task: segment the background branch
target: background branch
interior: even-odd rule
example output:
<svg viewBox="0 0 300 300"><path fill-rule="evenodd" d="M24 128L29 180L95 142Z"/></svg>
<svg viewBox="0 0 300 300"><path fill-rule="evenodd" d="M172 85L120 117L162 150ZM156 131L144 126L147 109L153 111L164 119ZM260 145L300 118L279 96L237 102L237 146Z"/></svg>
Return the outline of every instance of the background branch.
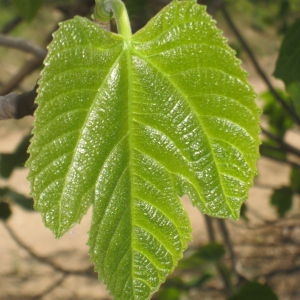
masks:
<svg viewBox="0 0 300 300"><path fill-rule="evenodd" d="M31 59L25 62L25 63L15 75L7 82L5 84L2 88L0 92L0 95L4 95L9 93L16 89L23 80L30 74L42 65L43 60L40 58L35 57Z"/></svg>
<svg viewBox="0 0 300 300"><path fill-rule="evenodd" d="M51 260L47 257L42 256L36 253L27 245L20 239L14 231L7 223L8 222L3 222L4 228L6 229L10 236L18 246L24 250L32 257L36 260L51 267L53 269L65 275L73 275L90 277L96 279L97 279L97 274L93 271L93 267L89 267L85 269L77 270L70 270L63 267L57 264L53 261Z"/></svg>
<svg viewBox="0 0 300 300"><path fill-rule="evenodd" d="M284 152L288 152L297 156L300 157L300 151L298 148L294 147L291 145L282 140L281 138L273 134L263 127L261 126L262 133L269 138L276 142Z"/></svg>
<svg viewBox="0 0 300 300"><path fill-rule="evenodd" d="M5 24L4 25L1 30L0 32L4 34L6 34L10 32L17 26L22 22L22 18L18 16L19 17L16 17L12 19Z"/></svg>
<svg viewBox="0 0 300 300"><path fill-rule="evenodd" d="M295 111L294 108L289 105L280 95L272 84L267 75L262 68L259 63L249 45L246 40L241 33L238 28L233 21L225 6L224 1L220 9L227 23L241 44L248 55L256 71L265 83L270 91L277 101L289 114L297 124L300 124L300 118Z"/></svg>
<svg viewBox="0 0 300 300"><path fill-rule="evenodd" d="M35 111L36 105L34 104L34 100L36 96L36 89L31 90L31 91L19 94L20 93L10 93L4 96L0 96L0 120L9 119L13 118L14 119L18 119L28 115L33 115L34 109Z"/></svg>
<svg viewBox="0 0 300 300"><path fill-rule="evenodd" d="M8 36L4 34L0 33L0 45L3 46L16 49L19 50L30 53L43 60L45 58L47 51L44 49L36 45L32 42L22 38Z"/></svg>

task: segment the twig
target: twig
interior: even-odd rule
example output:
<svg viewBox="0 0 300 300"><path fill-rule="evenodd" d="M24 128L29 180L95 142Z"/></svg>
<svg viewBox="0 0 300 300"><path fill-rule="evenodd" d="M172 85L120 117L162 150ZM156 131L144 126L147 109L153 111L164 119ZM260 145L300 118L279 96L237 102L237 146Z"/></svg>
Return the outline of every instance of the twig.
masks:
<svg viewBox="0 0 300 300"><path fill-rule="evenodd" d="M34 44L34 43L22 38L13 37L0 33L0 45L3 46L12 48L16 49L33 54L37 57L43 60L46 55L47 51L44 49Z"/></svg>
<svg viewBox="0 0 300 300"><path fill-rule="evenodd" d="M24 79L26 77L36 69L40 67L42 64L43 59L34 57L26 62L25 63L20 69L17 74L16 74L7 82L5 84L2 88L0 92L0 95L4 95L9 93L11 92L18 87L18 86Z"/></svg>
<svg viewBox="0 0 300 300"><path fill-rule="evenodd" d="M252 226L246 223L239 222L238 224L235 222L231 222L231 226L233 226L237 229L246 230L254 230L252 231L259 230L264 230L269 228L270 227L274 228L275 227L282 226L286 226L286 222L288 221L292 221L296 220L297 222L300 218L299 214L288 217L283 218L285 219L270 220L266 220L260 215L258 215L258 212L251 208L248 208L255 216L264 222L263 224L256 225Z"/></svg>
<svg viewBox="0 0 300 300"><path fill-rule="evenodd" d="M230 276L227 269L224 264L220 261L215 262L216 268L223 282L226 294L228 295L226 296L231 296L233 293L233 288ZM214 219L206 215L204 215L208 234L209 238L209 240L211 243L215 243L216 242L216 238L214 230L213 223Z"/></svg>
<svg viewBox="0 0 300 300"><path fill-rule="evenodd" d="M234 33L242 45L244 49L247 53L251 61L257 72L262 79L265 83L270 91L278 102L290 115L297 124L300 124L300 118L292 107L289 105L287 103L280 95L276 90L270 81L268 77L258 62L253 52L241 33L237 27L234 23L225 6L224 1L221 7L221 11L224 17L231 29Z"/></svg>
<svg viewBox="0 0 300 300"><path fill-rule="evenodd" d="M280 148L286 152L289 152L299 157L300 157L300 151L298 148L294 147L291 145L282 140L281 138L273 134L266 129L261 126L262 133L266 136L273 140L274 141L280 146Z"/></svg>
<svg viewBox="0 0 300 300"><path fill-rule="evenodd" d="M229 232L226 225L225 220L221 219L217 219L217 222L219 226L221 234L225 245L227 249L228 250L232 265L232 273L238 276L237 270L236 268L237 260L233 245L231 240Z"/></svg>
<svg viewBox="0 0 300 300"><path fill-rule="evenodd" d="M22 22L22 18L18 16L19 17L16 17L6 23L1 30L1 33L6 34L13 30L14 28Z"/></svg>
<svg viewBox="0 0 300 300"><path fill-rule="evenodd" d="M31 256L36 260L43 264L45 264L49 266L53 269L65 275L70 275L81 276L90 277L96 279L97 279L93 270L92 267L88 267L88 268L80 270L69 270L57 264L51 260L47 257L42 256L36 253L18 237L14 231L7 223L8 222L2 222L2 223L9 234L16 244L23 249Z"/></svg>
<svg viewBox="0 0 300 300"><path fill-rule="evenodd" d="M31 90L31 91L19 94L17 93L10 93L4 96L0 96L0 120L9 119L13 118L14 119L18 119L28 115L32 115L36 107L35 103L34 105L34 100L36 96L36 91L35 89Z"/></svg>
<svg viewBox="0 0 300 300"><path fill-rule="evenodd" d="M200 3L203 2L203 4L207 5L207 9L208 13L212 15L213 14L217 11L219 10L223 3L223 0L208 0L204 1L200 1Z"/></svg>
<svg viewBox="0 0 300 300"><path fill-rule="evenodd" d="M55 281L48 287L43 291L36 295L32 297L32 300L36 300L41 299L52 292L54 290L58 287L63 284L63 283L67 277L67 275L63 274L59 279Z"/></svg>
<svg viewBox="0 0 300 300"><path fill-rule="evenodd" d="M216 241L213 225L213 219L210 217L206 215L204 215L205 223L206 223L206 227L209 239L210 242L214 242Z"/></svg>
<svg viewBox="0 0 300 300"><path fill-rule="evenodd" d="M262 155L267 158L272 159L274 161L275 161L286 164L295 168L300 168L300 164L297 163L289 160L278 158L271 155L269 155L265 153ZM279 150L278 148L268 145L261 145L261 147L268 148L274 150Z"/></svg>

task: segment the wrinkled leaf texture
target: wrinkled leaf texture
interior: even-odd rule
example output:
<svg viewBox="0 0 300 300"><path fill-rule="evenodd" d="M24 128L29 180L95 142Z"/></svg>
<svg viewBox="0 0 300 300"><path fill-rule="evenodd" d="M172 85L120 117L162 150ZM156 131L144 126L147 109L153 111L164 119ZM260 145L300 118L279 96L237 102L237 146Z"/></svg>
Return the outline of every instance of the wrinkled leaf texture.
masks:
<svg viewBox="0 0 300 300"><path fill-rule="evenodd" d="M78 17L62 23L51 44L39 85L38 106L28 165L36 209L41 212L46 225L59 237L80 220L92 203L93 209L92 222L89 237L90 254L97 271L116 299L148 299L175 267L190 239L190 225L179 196L186 194L203 213L219 217L238 218L240 206L245 199L255 171L255 165L258 154L258 110L254 103L254 95L246 80L246 75L205 9L193 1L173 1L167 6L142 29L127 40L119 35L102 30L98 25L85 18Z"/></svg>

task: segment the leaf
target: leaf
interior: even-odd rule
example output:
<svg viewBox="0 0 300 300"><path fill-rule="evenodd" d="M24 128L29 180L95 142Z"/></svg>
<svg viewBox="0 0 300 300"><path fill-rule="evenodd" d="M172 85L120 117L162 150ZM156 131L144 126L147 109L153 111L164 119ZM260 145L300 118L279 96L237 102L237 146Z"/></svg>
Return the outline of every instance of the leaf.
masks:
<svg viewBox="0 0 300 300"><path fill-rule="evenodd" d="M290 210L292 206L293 192L294 191L290 188L292 187L281 187L283 188L275 189L271 197L271 204L276 207L278 215L281 217L283 217L284 216L286 212Z"/></svg>
<svg viewBox="0 0 300 300"><path fill-rule="evenodd" d="M201 258L205 260L214 262L220 260L225 254L225 250L223 245L222 244L214 243L210 243L206 245L199 248L198 251L197 255Z"/></svg>
<svg viewBox="0 0 300 300"><path fill-rule="evenodd" d="M293 121L290 116L286 111L282 109L282 107L274 97L269 91L268 91L261 94L261 97L264 102L263 113L268 117L268 121L269 129L272 133L278 136L283 137L288 129L290 129L293 125ZM277 92L288 104L292 104L286 92L281 90L277 90Z"/></svg>
<svg viewBox="0 0 300 300"><path fill-rule="evenodd" d="M194 252L189 255L184 257L179 263L177 269L182 270L189 270L193 269L193 272L206 271L205 268L206 269L210 270L211 264L217 262L224 256L225 252L224 246L220 244L216 243L208 243L208 244L200 247Z"/></svg>
<svg viewBox="0 0 300 300"><path fill-rule="evenodd" d="M300 168L296 167L292 167L291 170L290 179L290 183L292 191L296 193L300 193Z"/></svg>
<svg viewBox="0 0 300 300"><path fill-rule="evenodd" d="M259 282L248 282L242 286L240 290L233 296L228 299L231 300L253 300L251 299L260 300L278 300L278 298L271 288L267 285L258 283Z"/></svg>
<svg viewBox="0 0 300 300"><path fill-rule="evenodd" d="M276 63L276 67L274 72L274 76L283 80L287 86L295 81L300 82L300 62L299 58L300 44L300 18L290 28L285 36L281 46L278 59Z"/></svg>
<svg viewBox="0 0 300 300"><path fill-rule="evenodd" d="M274 75L278 78L283 80L286 86L286 88L291 97L294 106L297 113L300 114L300 63L299 59L300 45L300 17L291 27L287 32L284 38L279 52L279 56L277 60Z"/></svg>
<svg viewBox="0 0 300 300"><path fill-rule="evenodd" d="M295 109L299 116L300 114L300 79L299 81L295 81L288 85L287 87L287 91L289 94L291 98Z"/></svg>
<svg viewBox="0 0 300 300"><path fill-rule="evenodd" d="M159 291L159 292L158 296L157 294L155 298L157 300L178 300L182 299L181 296L182 292L179 288L173 287L167 287Z"/></svg>
<svg viewBox="0 0 300 300"><path fill-rule="evenodd" d="M189 195L194 204L205 213L215 216L237 219L242 202L247 198L248 189L256 170L256 160L258 156L258 110L254 102L254 94L247 82L245 72L241 70L240 64L205 9L193 1L173 1L143 28L129 39L103 30L96 24L84 18L78 17L62 23L51 44L39 85L34 136L30 147L29 174L36 209L42 213L44 222L58 237L64 234L74 223L79 222L92 203L93 207L92 223L89 237L90 255L96 269L116 299L148 299L175 267L191 236L189 221L178 196Z"/></svg>

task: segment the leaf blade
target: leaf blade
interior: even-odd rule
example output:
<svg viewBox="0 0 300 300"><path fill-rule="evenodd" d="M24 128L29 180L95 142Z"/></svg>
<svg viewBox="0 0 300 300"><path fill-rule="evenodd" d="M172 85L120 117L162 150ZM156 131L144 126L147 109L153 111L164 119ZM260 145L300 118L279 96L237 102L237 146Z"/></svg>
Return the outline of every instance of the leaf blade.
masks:
<svg viewBox="0 0 300 300"><path fill-rule="evenodd" d="M34 135L30 149L29 167L36 208L42 213L45 224L60 236L80 219L89 206L93 205L92 225L89 237L90 255L96 269L116 299L148 299L175 267L187 245L191 233L189 222L179 198L185 192L202 211L215 216L237 218L240 206L245 198L255 170L255 162L258 155L258 111L253 100L254 94L246 82L246 76L213 23L202 8L193 1L173 1L144 28L129 40L102 30L96 24L79 17L62 24L51 45L40 85ZM222 57L227 57L230 63L225 64ZM234 110L241 115L233 114Z"/></svg>
<svg viewBox="0 0 300 300"><path fill-rule="evenodd" d="M257 143L258 126L251 125L258 122L258 110L253 101L254 95L246 80L246 75L241 69L238 60L234 58L233 52L226 45L219 31L215 29L214 23L205 13L203 7L197 5L191 1L183 1L181 4L174 2L158 18L154 19L144 28L134 36L138 54L135 53L144 64L140 69L143 73L141 77L146 78L145 73L156 83L146 82L142 88L150 90L155 85L159 91L166 90L169 84L177 92L172 97L180 102L181 115L185 113L186 118L190 118L189 122L174 124L174 120L180 118L170 109L165 109L164 114L173 114L168 121L171 127L166 135L171 137L170 141L176 139L181 148L186 150L185 154L186 162L180 165L180 169L185 169L185 173L178 174L181 178L178 183L182 191L189 194L192 199L195 188L199 197L194 197L194 203L205 213L220 217L231 217L235 219L239 216L240 206L246 197L249 186L249 180L255 174L255 161L258 156ZM233 194L230 201L222 196L222 181L225 187L230 185L230 181L236 177L240 171L246 172L244 180L237 183L243 191L238 195ZM223 169L229 174L231 179L224 177L213 184L207 184L213 179L201 180L206 176L214 173L221 177ZM213 169L203 173L196 165L195 152L200 160L204 158L203 168L209 163L214 164ZM231 162L234 157L242 162L235 165L226 165L222 156L230 156ZM213 191L215 186L219 186L220 190L217 194L205 195L205 191ZM198 123L196 133L185 131L188 127L193 129L193 123ZM172 94L169 90L161 96L169 101ZM157 78L154 70L150 77L151 67L166 78ZM195 180L201 183L196 188L188 187ZM161 153L163 149L152 150L152 156ZM177 173L176 167L168 166L171 172ZM228 207L223 208L216 204L225 202ZM237 108L242 117L231 112ZM247 152L240 150L250 146L251 151ZM193 136L190 140L185 138L184 134ZM190 143L190 148L184 145L184 140ZM239 140L244 145L238 145L234 140ZM227 59L228 65L223 60L224 55ZM231 144L225 147L225 140ZM209 156L214 156L214 158L204 159ZM192 174L199 173L197 178ZM173 108L177 104L174 100ZM158 100L154 105L159 105ZM163 118L162 114L157 118ZM178 132L176 138L174 132ZM216 202L211 198L217 198ZM214 44L210 46L212 40ZM198 141L198 146L194 141Z"/></svg>
<svg viewBox="0 0 300 300"><path fill-rule="evenodd" d="M109 124L99 123L105 113L103 106L106 103L98 103L98 91L102 86L102 81L98 82L98 78L105 79L111 72L111 66L121 52L120 39L111 39L111 34L104 31L100 31L97 25L83 18L76 18L61 24L61 28L57 31L49 50L49 54L45 62L46 67L43 72L37 101L39 105L34 132L38 132L33 140L30 149L32 159L29 160L30 170L29 178L32 182L32 192L36 200L35 207L44 214L44 221L48 227L52 229L56 236L60 236L65 232L75 223L79 221L93 200L94 190L98 167L95 161L99 160L99 152L95 152L93 140L105 151L104 141L108 138L106 132L111 132L113 128L104 130L104 135L99 133L96 128L113 126ZM94 65L96 61L102 61L102 69L98 70ZM107 52L111 47L111 53ZM108 48L102 51L103 47Z"/></svg>

